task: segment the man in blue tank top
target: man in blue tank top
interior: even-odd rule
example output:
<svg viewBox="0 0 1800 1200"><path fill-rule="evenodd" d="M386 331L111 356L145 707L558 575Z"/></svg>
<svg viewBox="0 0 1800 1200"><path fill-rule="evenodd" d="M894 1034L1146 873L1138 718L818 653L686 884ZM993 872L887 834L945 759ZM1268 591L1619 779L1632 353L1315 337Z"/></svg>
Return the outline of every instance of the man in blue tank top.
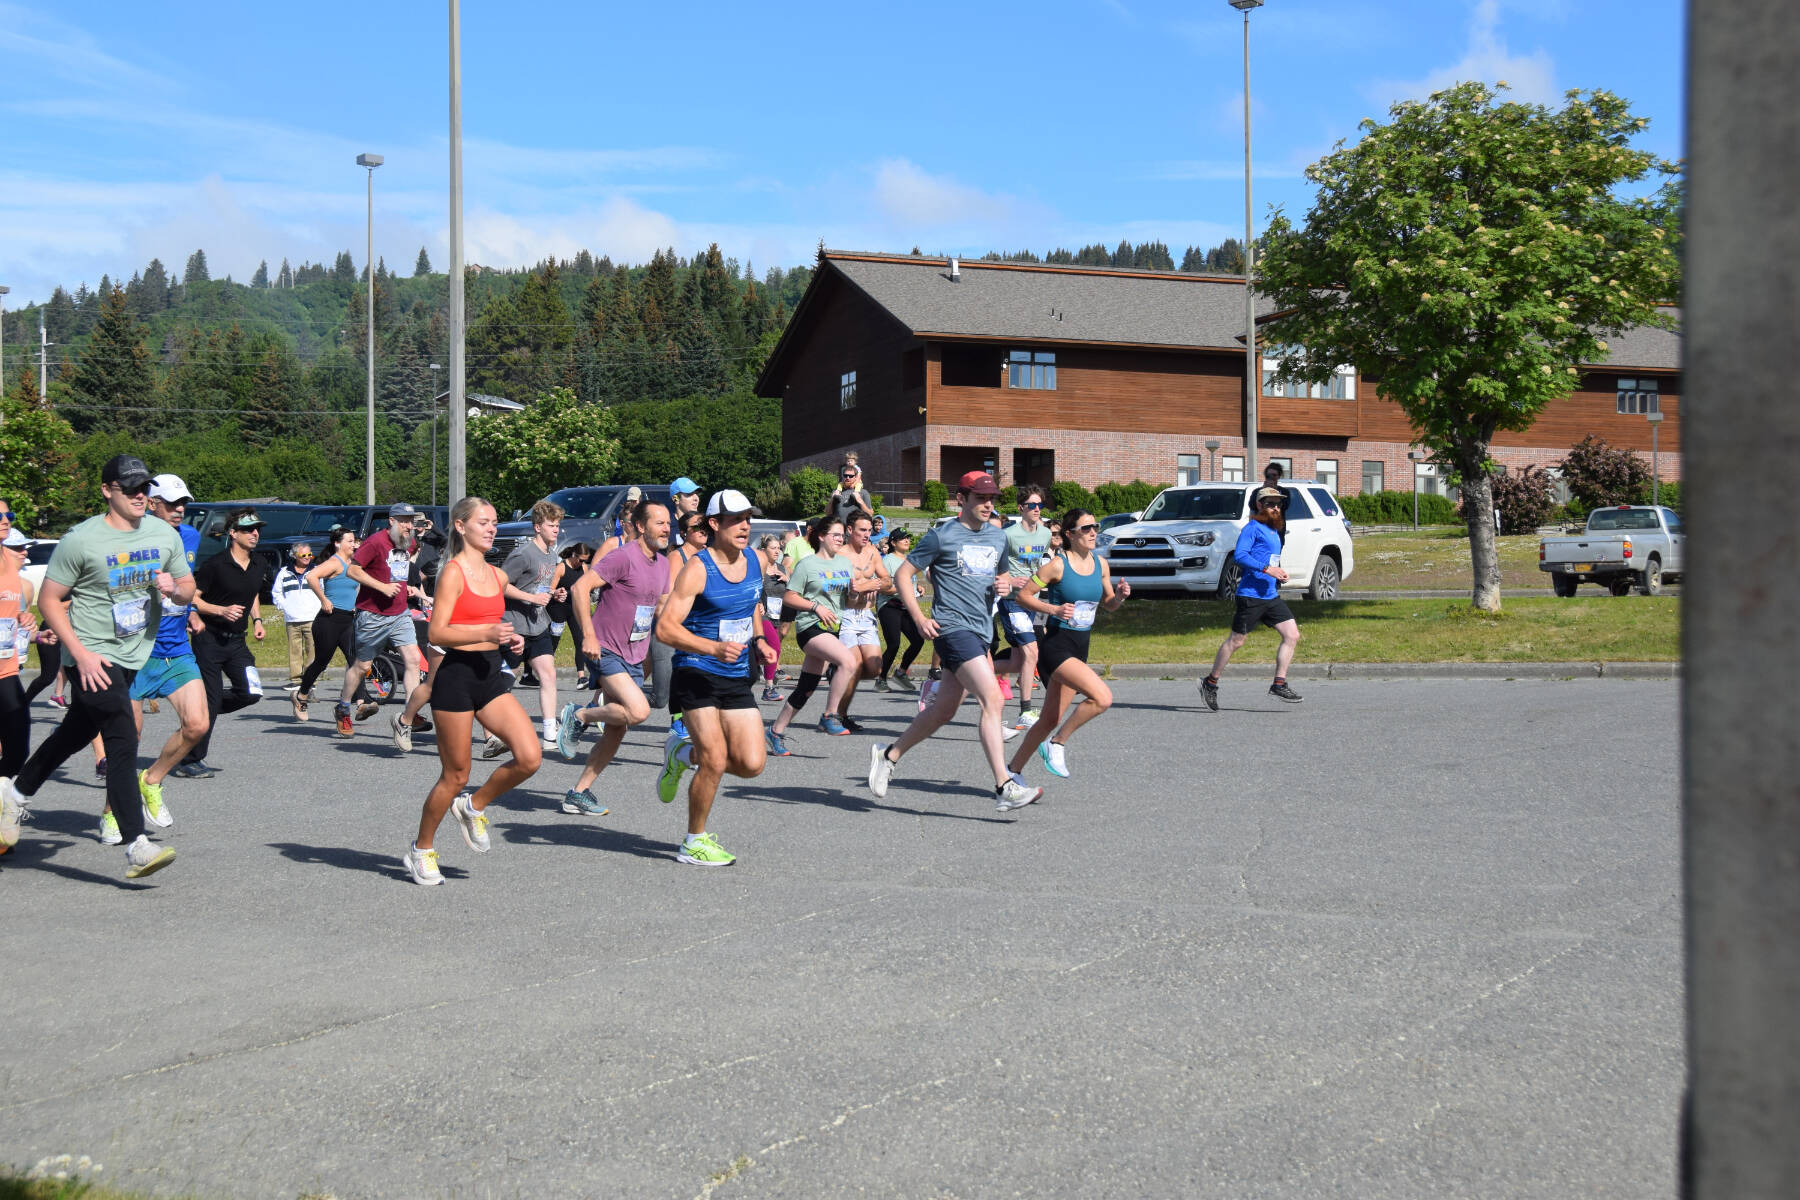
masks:
<svg viewBox="0 0 1800 1200"><path fill-rule="evenodd" d="M684 772L694 770L688 793L688 833L676 856L679 862L704 866L729 866L736 860L707 832L707 822L723 774L753 779L765 765L766 746L762 718L751 682L753 665L775 661L775 651L762 634L762 581L756 555L747 552L753 516L761 514L739 490L727 489L712 495L705 512L710 532L708 547L695 554L680 570L656 625L656 637L673 650L669 701L671 710L683 713L688 736L672 731L665 746L665 766L657 784L659 800L672 803Z"/></svg>

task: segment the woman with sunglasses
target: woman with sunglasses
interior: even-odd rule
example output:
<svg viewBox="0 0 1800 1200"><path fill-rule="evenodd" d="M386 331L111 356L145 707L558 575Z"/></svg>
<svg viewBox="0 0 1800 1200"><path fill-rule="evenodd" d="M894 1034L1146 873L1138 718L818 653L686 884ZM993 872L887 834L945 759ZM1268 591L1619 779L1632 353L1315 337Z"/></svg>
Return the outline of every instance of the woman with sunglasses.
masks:
<svg viewBox="0 0 1800 1200"><path fill-rule="evenodd" d="M1098 521L1089 511L1075 507L1064 516L1065 550L1045 560L1016 596L1025 608L1048 616L1047 633L1039 645L1038 667L1045 680L1041 719L1027 730L1008 767L1013 773L1020 773L1036 752L1049 772L1061 778L1069 777L1065 745L1076 730L1111 707L1112 692L1088 663L1090 633L1097 610L1116 611L1130 594L1129 582L1112 583L1107 562L1094 553L1098 535ZM1083 699L1063 718L1064 710L1077 694Z"/></svg>
<svg viewBox="0 0 1800 1200"><path fill-rule="evenodd" d="M312 686L337 653L342 652L347 668L355 661L354 647L355 601L359 585L348 575L348 567L357 548L356 531L339 526L332 529L326 537L330 552L305 574L305 582L321 602L321 608L313 625L315 656L301 677L301 684L292 697L293 712L297 720L308 721ZM366 688L366 682L359 684L356 694L360 720L372 714L377 709Z"/></svg>
<svg viewBox="0 0 1800 1200"><path fill-rule="evenodd" d="M763 634L775 652L774 660L762 663L765 687L759 699L763 702L776 703L783 699L775 685L779 666L783 604L789 576L783 565L783 545L779 535L768 533L759 538L757 549L764 586L764 609Z"/></svg>
<svg viewBox="0 0 1800 1200"><path fill-rule="evenodd" d="M820 731L837 737L851 733L838 716L853 674L860 669L860 654L839 641L836 635L847 596L855 580L851 558L841 552L844 541L844 523L830 514L815 521L807 537L814 552L801 560L791 575L783 600L784 612L795 612L796 642L805 655L797 683L765 736L769 756L788 756L784 733L819 685L829 665L837 668L829 685L827 707L819 722Z"/></svg>

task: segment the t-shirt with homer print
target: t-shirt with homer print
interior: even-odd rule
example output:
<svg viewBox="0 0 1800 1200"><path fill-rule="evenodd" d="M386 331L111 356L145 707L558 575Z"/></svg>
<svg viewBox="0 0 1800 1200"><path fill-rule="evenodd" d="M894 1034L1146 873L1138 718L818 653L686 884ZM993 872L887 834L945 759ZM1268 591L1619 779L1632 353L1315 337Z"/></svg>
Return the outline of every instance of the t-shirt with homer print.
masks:
<svg viewBox="0 0 1800 1200"><path fill-rule="evenodd" d="M47 567L45 579L70 589L70 623L82 647L121 667L137 670L150 658L165 603L155 579L163 571L178 580L191 574L183 541L172 526L157 517L145 517L136 529L119 530L101 514L82 522L60 540Z"/></svg>

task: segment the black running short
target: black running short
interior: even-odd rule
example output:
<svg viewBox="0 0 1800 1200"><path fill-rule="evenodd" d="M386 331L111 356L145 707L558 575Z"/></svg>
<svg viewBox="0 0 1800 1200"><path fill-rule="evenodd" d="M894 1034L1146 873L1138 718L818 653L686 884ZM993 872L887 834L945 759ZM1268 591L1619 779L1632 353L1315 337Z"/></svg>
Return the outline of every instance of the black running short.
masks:
<svg viewBox="0 0 1800 1200"><path fill-rule="evenodd" d="M715 708L725 711L736 709L758 709L758 703L748 675L727 677L687 667L675 669L670 683L669 696L669 711L684 713L700 708Z"/></svg>
<svg viewBox="0 0 1800 1200"><path fill-rule="evenodd" d="M1038 641L1039 653L1037 668L1041 677L1047 682L1062 663L1071 659L1087 662L1090 645L1090 631L1058 628L1049 631Z"/></svg>
<svg viewBox="0 0 1800 1200"><path fill-rule="evenodd" d="M447 651L433 678L430 705L436 713L478 712L488 704L510 690L514 677L503 669L502 656L498 650L478 651L452 649Z"/></svg>
<svg viewBox="0 0 1800 1200"><path fill-rule="evenodd" d="M1236 608L1231 628L1234 634L1248 634L1260 623L1274 628L1287 621L1295 620L1294 615L1282 599L1278 596L1267 599L1238 595L1236 599Z"/></svg>

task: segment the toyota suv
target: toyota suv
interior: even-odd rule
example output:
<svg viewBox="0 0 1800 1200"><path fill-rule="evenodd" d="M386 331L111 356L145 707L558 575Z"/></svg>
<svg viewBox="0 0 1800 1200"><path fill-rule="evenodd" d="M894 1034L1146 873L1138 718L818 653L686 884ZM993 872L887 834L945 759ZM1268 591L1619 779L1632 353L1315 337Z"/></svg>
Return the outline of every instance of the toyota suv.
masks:
<svg viewBox="0 0 1800 1200"><path fill-rule="evenodd" d="M1107 559L1113 579L1131 582L1134 592L1173 591L1230 597L1236 589L1240 572L1232 554L1238 535L1250 519L1250 498L1261 484L1215 483L1165 489L1152 501L1138 521L1114 527L1099 536L1098 553ZM1286 589L1305 589L1309 599L1332 599L1354 568L1351 531L1329 487L1311 480L1287 480L1281 485L1289 500L1281 565L1290 573Z"/></svg>

